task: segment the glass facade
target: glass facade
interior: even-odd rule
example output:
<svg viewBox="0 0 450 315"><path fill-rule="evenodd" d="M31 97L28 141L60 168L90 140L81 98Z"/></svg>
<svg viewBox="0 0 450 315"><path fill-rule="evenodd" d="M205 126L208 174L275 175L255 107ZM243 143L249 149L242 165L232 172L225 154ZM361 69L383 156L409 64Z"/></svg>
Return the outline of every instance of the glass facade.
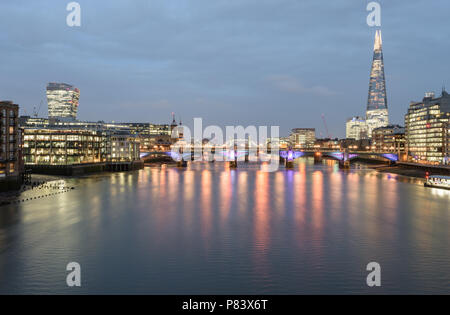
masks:
<svg viewBox="0 0 450 315"><path fill-rule="evenodd" d="M55 127L53 128L24 128L24 139L23 150L24 160L26 165L68 165L90 163L115 162L130 162L139 160L140 156L140 143L138 137L126 132L117 132L104 129L102 130L62 128Z"/></svg>
<svg viewBox="0 0 450 315"><path fill-rule="evenodd" d="M368 137L368 129L366 121L361 117L357 116L347 120L346 127L346 138L349 139L356 139L354 140L367 139Z"/></svg>
<svg viewBox="0 0 450 315"><path fill-rule="evenodd" d="M383 127L389 125L385 78L382 45L381 31L377 30L375 36L374 52L369 84L369 89L367 106L366 117L366 121L368 128L368 134L371 138L372 130L379 127Z"/></svg>
<svg viewBox="0 0 450 315"><path fill-rule="evenodd" d="M54 118L64 120L75 120L77 116L78 106L79 104L80 90L70 85L63 83L49 83L47 87L47 92L48 112L49 118Z"/></svg>
<svg viewBox="0 0 450 315"><path fill-rule="evenodd" d="M449 139L450 105L450 96L447 92L443 91L441 97L435 98L433 93L427 93L422 102L416 103L412 102L405 117L406 139L406 145L409 159L416 162L420 162L440 164L448 164L449 144Z"/></svg>
<svg viewBox="0 0 450 315"><path fill-rule="evenodd" d="M34 129L24 128L24 141L23 150L24 160L26 165L69 165L76 164L105 162L107 158L107 133L103 131L83 130L55 129Z"/></svg>

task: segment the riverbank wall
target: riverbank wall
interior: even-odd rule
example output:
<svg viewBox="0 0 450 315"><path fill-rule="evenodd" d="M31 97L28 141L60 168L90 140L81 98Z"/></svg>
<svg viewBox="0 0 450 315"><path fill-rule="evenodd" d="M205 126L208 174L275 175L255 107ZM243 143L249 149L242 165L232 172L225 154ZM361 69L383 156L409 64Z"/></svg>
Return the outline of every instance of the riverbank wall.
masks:
<svg viewBox="0 0 450 315"><path fill-rule="evenodd" d="M398 162L390 166L386 165L378 166L371 167L377 171L397 174L407 176L420 178L424 178L428 175L443 175L450 176L450 167L446 166L438 166L417 164L415 163Z"/></svg>
<svg viewBox="0 0 450 315"><path fill-rule="evenodd" d="M139 161L127 162L105 163L87 163L83 164L63 165L26 165L26 168L34 174L59 175L66 176L77 176L89 174L93 173L106 172L112 172L131 171L141 169L144 167L143 161Z"/></svg>
<svg viewBox="0 0 450 315"><path fill-rule="evenodd" d="M12 177L8 177L0 179L0 192L4 192L8 191L17 190L22 186L23 182L23 177L21 176L10 176Z"/></svg>

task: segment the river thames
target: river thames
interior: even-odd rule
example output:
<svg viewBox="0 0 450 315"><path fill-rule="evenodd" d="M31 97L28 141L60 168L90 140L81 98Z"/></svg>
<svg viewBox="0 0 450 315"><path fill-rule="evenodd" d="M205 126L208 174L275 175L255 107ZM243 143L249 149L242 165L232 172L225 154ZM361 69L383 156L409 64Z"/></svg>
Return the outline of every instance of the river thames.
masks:
<svg viewBox="0 0 450 315"><path fill-rule="evenodd" d="M44 189L23 193L24 202L0 206L0 293L56 294L117 293L167 294L294 294L397 293L450 294L450 191L425 188L422 180L378 172L364 168L341 171L334 162L328 161L316 166L311 159L299 160L294 170L281 170L271 173L262 172L257 164L239 164L238 169L229 169L225 163L194 163L186 169L164 166L148 167L137 172L100 174L81 178L66 178L63 185L76 188L52 194ZM69 288L66 284L66 264L77 261L81 266L81 288ZM381 266L381 287L367 287L368 262L378 262Z"/></svg>

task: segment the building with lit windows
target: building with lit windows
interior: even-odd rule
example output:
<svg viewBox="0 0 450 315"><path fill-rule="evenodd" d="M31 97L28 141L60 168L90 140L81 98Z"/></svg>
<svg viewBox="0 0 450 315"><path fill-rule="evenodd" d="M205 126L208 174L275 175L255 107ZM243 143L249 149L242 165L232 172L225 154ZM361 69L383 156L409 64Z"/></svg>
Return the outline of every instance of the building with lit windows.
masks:
<svg viewBox="0 0 450 315"><path fill-rule="evenodd" d="M375 152L386 153L393 153L401 155L405 153L405 128L401 126L397 125L389 125L385 127L381 127L377 128L372 131L372 147Z"/></svg>
<svg viewBox="0 0 450 315"><path fill-rule="evenodd" d="M449 152L449 133L450 111L450 96L444 89L440 97L435 97L435 93L427 93L421 102L411 102L407 113L405 116L406 151L410 160L423 163L448 164Z"/></svg>
<svg viewBox="0 0 450 315"><path fill-rule="evenodd" d="M319 150L330 150L339 151L340 149L340 144L339 139L335 138L337 139L318 139L316 140L314 145L314 149Z"/></svg>
<svg viewBox="0 0 450 315"><path fill-rule="evenodd" d="M131 123L109 122L100 121L94 122L83 121L75 120L71 121L55 119L40 118L28 116L20 116L20 125L24 127L40 127L45 128L49 127L74 128L108 129L110 130L125 131L142 136L155 136L164 135L171 136L172 125L166 124L140 123Z"/></svg>
<svg viewBox="0 0 450 315"><path fill-rule="evenodd" d="M444 130L446 129L446 133L444 143L445 147L444 152L445 152L443 162L444 165L449 165L450 163L450 124L448 121L447 123L444 124ZM445 124L446 124L446 128L445 125Z"/></svg>
<svg viewBox="0 0 450 315"><path fill-rule="evenodd" d="M290 141L293 146L297 148L313 148L316 138L315 132L315 128L295 128L294 130L293 128L290 137Z"/></svg>
<svg viewBox="0 0 450 315"><path fill-rule="evenodd" d="M116 162L131 162L140 159L139 138L135 135L123 131L121 132L102 129L97 130L81 128L74 129L55 127L50 128L24 128L24 161L27 166L34 165L69 165L93 163Z"/></svg>
<svg viewBox="0 0 450 315"><path fill-rule="evenodd" d="M373 129L387 126L389 122L386 91L386 86L385 77L383 56L381 31L377 29L375 36L374 50L372 66L370 75L368 99L366 114L366 121L368 128L368 136L371 137Z"/></svg>
<svg viewBox="0 0 450 315"><path fill-rule="evenodd" d="M47 86L47 91L48 113L49 119L56 119L64 121L76 120L79 102L80 93L79 89L67 84L63 83L49 83Z"/></svg>
<svg viewBox="0 0 450 315"><path fill-rule="evenodd" d="M15 189L20 187L22 179L21 177L23 169L21 153L20 147L21 143L21 133L18 127L18 116L19 106L10 101L0 101L0 190L4 190Z"/></svg>
<svg viewBox="0 0 450 315"><path fill-rule="evenodd" d="M136 135L132 135L128 133L124 132L117 132L110 134L108 144L108 154L107 159L111 162L131 162L140 159L140 144L139 139Z"/></svg>
<svg viewBox="0 0 450 315"><path fill-rule="evenodd" d="M24 134L23 153L24 161L27 166L34 165L68 165L88 163L98 163L107 161L107 146L108 136L105 131L97 131L86 129L48 128L24 128Z"/></svg>
<svg viewBox="0 0 450 315"><path fill-rule="evenodd" d="M365 119L357 116L351 118L347 120L346 125L346 138L349 139L359 140L362 139L367 139L368 137L368 127L366 122Z"/></svg>
<svg viewBox="0 0 450 315"><path fill-rule="evenodd" d="M340 148L341 151L347 150L348 151L370 151L372 150L371 143L371 139L363 139L357 140L353 139L349 138L351 139L341 139L339 140Z"/></svg>

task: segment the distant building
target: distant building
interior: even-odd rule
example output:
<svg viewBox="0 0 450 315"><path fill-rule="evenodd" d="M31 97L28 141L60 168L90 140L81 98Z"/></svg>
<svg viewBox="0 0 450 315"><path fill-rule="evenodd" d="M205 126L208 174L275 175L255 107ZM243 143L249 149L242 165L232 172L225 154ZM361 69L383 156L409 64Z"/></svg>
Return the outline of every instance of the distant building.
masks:
<svg viewBox="0 0 450 315"><path fill-rule="evenodd" d="M364 118L362 118L357 116L347 120L346 125L346 138L349 139L359 140L368 138L368 127L366 122Z"/></svg>
<svg viewBox="0 0 450 315"><path fill-rule="evenodd" d="M49 125L49 120L46 118L42 118L27 116L20 116L19 119L19 123L20 127L37 127L35 126L45 127Z"/></svg>
<svg viewBox="0 0 450 315"><path fill-rule="evenodd" d="M167 152L171 150L171 145L176 141L171 136L165 135L155 135L147 136L141 135L139 136L141 143L141 152L149 152L154 151Z"/></svg>
<svg viewBox="0 0 450 315"><path fill-rule="evenodd" d="M380 152L387 153L387 152L399 154L399 156L405 152L405 128L401 126L397 125L389 125L385 127L381 127L377 128L372 131L372 147L376 152Z"/></svg>
<svg viewBox="0 0 450 315"><path fill-rule="evenodd" d="M293 146L297 148L312 148L314 147L314 143L316 139L315 132L315 128L295 128L294 130L293 128L290 137L290 141Z"/></svg>
<svg viewBox="0 0 450 315"><path fill-rule="evenodd" d="M47 87L47 91L48 113L49 119L56 119L64 121L76 120L79 102L80 93L79 89L67 84L63 83L49 83Z"/></svg>
<svg viewBox="0 0 450 315"><path fill-rule="evenodd" d="M0 101L0 190L16 189L21 183L21 177L23 169L22 159L20 147L21 143L21 134L18 123L18 116L19 106L10 101Z"/></svg>
<svg viewBox="0 0 450 315"><path fill-rule="evenodd" d="M371 140L369 139L362 139L358 140L352 139L343 139L339 140L340 150L346 150L350 152L359 151L369 151L372 149L371 144Z"/></svg>
<svg viewBox="0 0 450 315"><path fill-rule="evenodd" d="M315 141L314 148L317 150L334 150L339 151L340 149L340 144L338 139L337 138L335 139L318 139Z"/></svg>
<svg viewBox="0 0 450 315"><path fill-rule="evenodd" d="M291 138L289 137L280 137L272 138L270 137L266 139L266 144L267 148L274 149L282 150L286 150L290 147L292 146Z"/></svg>
<svg viewBox="0 0 450 315"><path fill-rule="evenodd" d="M440 97L436 98L434 93L427 93L421 102L411 102L407 113L405 116L405 122L406 150L410 159L414 161L421 162L448 164L449 160L449 134L450 112L450 95L444 90Z"/></svg>
<svg viewBox="0 0 450 315"><path fill-rule="evenodd" d="M371 137L373 128L384 127L389 124L385 79L383 55L382 48L382 42L381 31L377 29L375 37L373 60L370 77L368 99L366 114L366 121L368 128L368 136Z"/></svg>

